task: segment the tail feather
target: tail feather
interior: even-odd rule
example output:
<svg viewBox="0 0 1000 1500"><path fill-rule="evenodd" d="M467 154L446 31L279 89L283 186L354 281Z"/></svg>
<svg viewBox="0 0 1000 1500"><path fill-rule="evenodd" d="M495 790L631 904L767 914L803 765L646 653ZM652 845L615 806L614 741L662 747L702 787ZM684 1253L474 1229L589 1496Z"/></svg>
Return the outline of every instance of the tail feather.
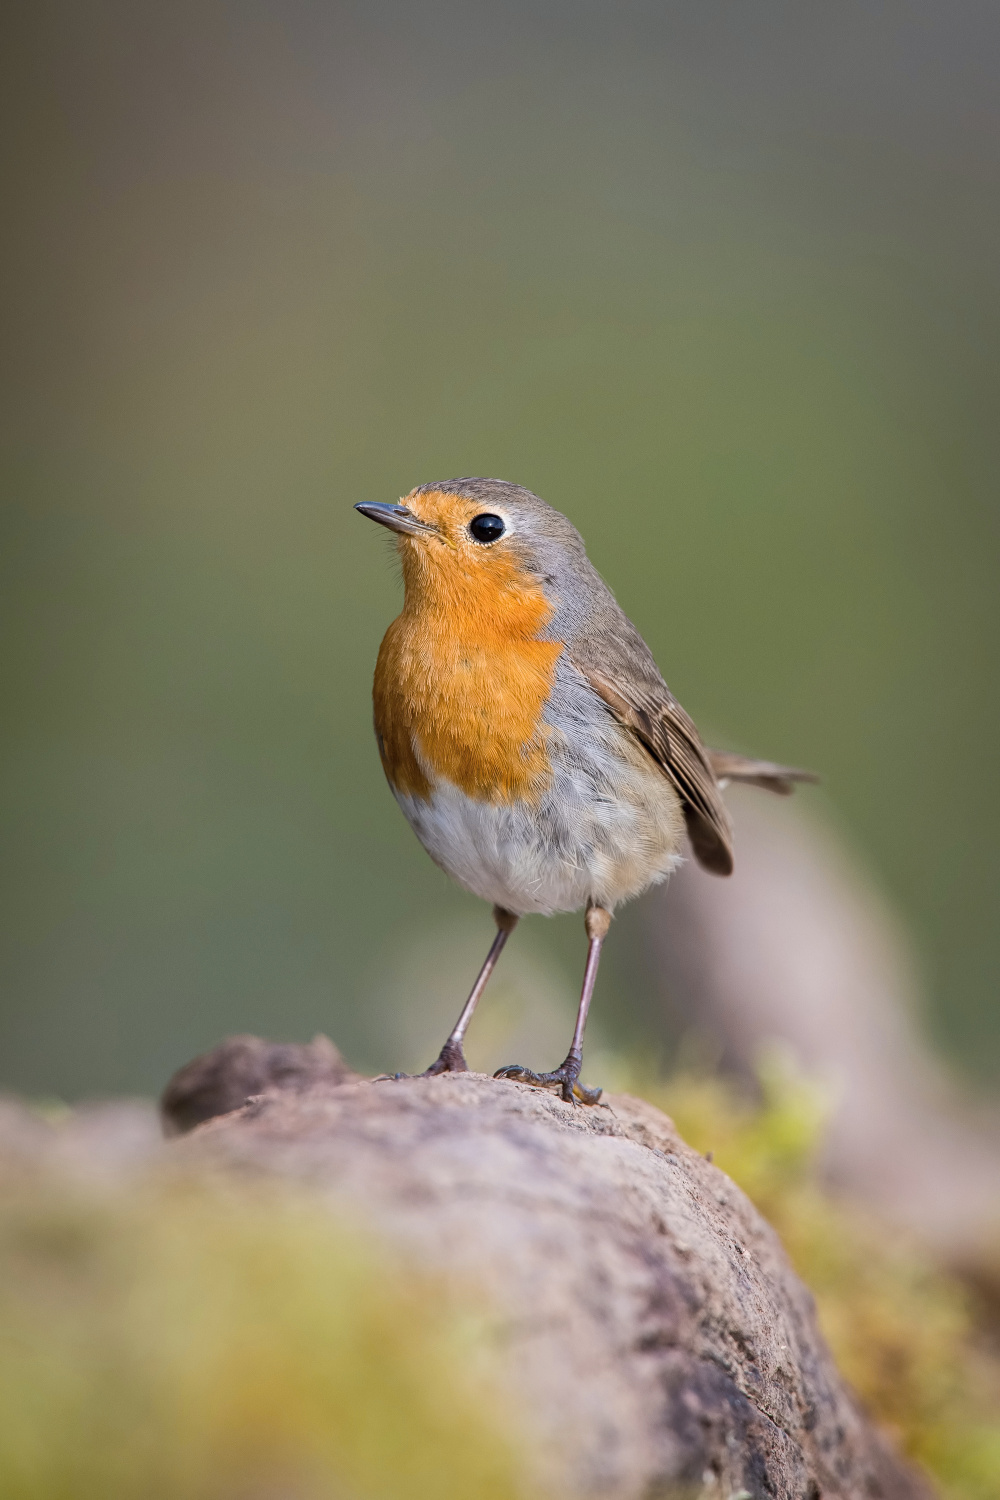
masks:
<svg viewBox="0 0 1000 1500"><path fill-rule="evenodd" d="M783 796L791 795L796 783L817 783L820 778L811 771L785 766L769 761L752 759L730 752L707 748L707 754L717 781L723 786L732 781L754 785Z"/></svg>

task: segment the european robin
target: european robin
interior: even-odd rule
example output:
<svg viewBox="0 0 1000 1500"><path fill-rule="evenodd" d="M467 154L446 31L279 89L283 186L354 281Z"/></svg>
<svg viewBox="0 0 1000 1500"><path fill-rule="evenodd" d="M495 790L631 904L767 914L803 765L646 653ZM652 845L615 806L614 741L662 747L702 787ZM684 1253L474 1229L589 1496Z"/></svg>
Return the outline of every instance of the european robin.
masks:
<svg viewBox="0 0 1000 1500"><path fill-rule="evenodd" d="M418 486L398 504L359 504L355 509L397 533L405 592L402 614L389 626L378 655L373 691L375 732L384 771L397 802L428 853L459 884L492 904L497 934L459 1018L427 1075L467 1070L463 1042L470 1020L508 937L522 914L585 910L588 951L574 1034L565 1062L549 1073L510 1064L494 1075L558 1089L566 1102L596 1103L601 1094L580 1084L583 1036L602 949L616 905L665 880L680 861L685 831L698 862L720 876L733 870L732 827L720 790L732 779L787 794L795 781L815 780L808 772L706 748L689 716L669 691L648 647L588 559L581 536L567 518L521 486L495 479L463 478Z"/></svg>

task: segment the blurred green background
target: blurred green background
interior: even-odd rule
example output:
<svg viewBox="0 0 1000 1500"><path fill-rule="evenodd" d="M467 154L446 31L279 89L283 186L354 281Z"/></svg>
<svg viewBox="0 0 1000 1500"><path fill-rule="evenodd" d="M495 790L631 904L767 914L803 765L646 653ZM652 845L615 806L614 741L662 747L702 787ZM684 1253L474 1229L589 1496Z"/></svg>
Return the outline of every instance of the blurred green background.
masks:
<svg viewBox="0 0 1000 1500"><path fill-rule="evenodd" d="M686 707L721 743L819 768L825 802L909 920L927 978L931 1029L969 1078L989 1088L1000 1064L997 745L999 652L1000 12L989 0L803 6L790 0L462 5L414 0L34 3L9 10L0 84L7 229L2 255L2 679L0 1085L61 1096L158 1088L172 1069L229 1030L300 1039L324 1029L359 1067L400 1067L440 1044L436 1017L406 1041L438 941L446 1020L463 996L453 952L476 958L492 932L487 909L451 886L420 849L385 788L370 731L370 672L400 591L387 542L350 509L435 478L484 473L523 482L571 516ZM551 984L571 1003L583 952L577 917L527 923L507 986ZM609 946L598 1009L609 1032L630 1027L629 922Z"/></svg>

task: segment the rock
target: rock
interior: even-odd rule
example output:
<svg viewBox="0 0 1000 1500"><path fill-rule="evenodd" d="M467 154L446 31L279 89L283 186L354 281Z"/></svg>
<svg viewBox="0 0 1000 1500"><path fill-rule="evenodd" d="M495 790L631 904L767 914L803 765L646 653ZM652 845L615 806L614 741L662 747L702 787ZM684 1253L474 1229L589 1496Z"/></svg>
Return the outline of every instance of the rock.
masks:
<svg viewBox="0 0 1000 1500"><path fill-rule="evenodd" d="M198 1057L174 1074L161 1098L161 1114L167 1135L181 1134L206 1120L239 1108L250 1098L274 1089L293 1091L320 1085L333 1087L359 1076L348 1067L335 1045L324 1035L317 1035L310 1044L276 1044L252 1035L235 1035L211 1051Z"/></svg>
<svg viewBox="0 0 1000 1500"><path fill-rule="evenodd" d="M536 1430L525 1449L542 1442L558 1486L569 1493L621 1500L695 1494L726 1500L926 1500L931 1491L866 1420L837 1372L816 1325L811 1296L791 1269L777 1237L733 1182L680 1140L669 1118L637 1099L613 1095L595 1109L567 1105L546 1092L480 1074L379 1081L329 1079L271 1091L193 1131L171 1149L189 1164L256 1170L310 1183L385 1236L406 1258L476 1290L497 1334L512 1392L532 1412ZM226 1088L224 1057L184 1070L168 1089L174 1111L189 1119L183 1093L199 1076L212 1078L213 1097L228 1102L246 1086L245 1053L231 1050L240 1083Z"/></svg>
<svg viewBox="0 0 1000 1500"><path fill-rule="evenodd" d="M753 1084L762 1051L779 1038L807 1074L829 1085L833 1107L823 1147L824 1174L837 1191L868 1203L883 1218L916 1233L946 1262L968 1264L993 1239L1000 1188L1000 1117L963 1101L919 1025L925 1003L912 944L880 891L838 835L792 799L740 797L731 796L738 854L733 878L721 882L690 860L643 904L641 919L652 1002L645 1022L667 1047L679 1037L699 1036L723 1069Z"/></svg>

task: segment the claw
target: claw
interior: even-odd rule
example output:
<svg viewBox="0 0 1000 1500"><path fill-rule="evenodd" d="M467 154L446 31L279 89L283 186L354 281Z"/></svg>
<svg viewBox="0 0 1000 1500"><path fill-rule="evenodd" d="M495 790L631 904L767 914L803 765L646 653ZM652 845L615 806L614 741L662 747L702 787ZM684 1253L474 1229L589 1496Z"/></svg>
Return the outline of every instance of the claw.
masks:
<svg viewBox="0 0 1000 1500"><path fill-rule="evenodd" d="M508 1078L512 1080L531 1084L537 1086L543 1086L543 1078L531 1070L518 1065L507 1065L497 1070L494 1075L494 1079Z"/></svg>
<svg viewBox="0 0 1000 1500"><path fill-rule="evenodd" d="M519 1065L508 1065L498 1070L494 1075L496 1079L505 1078L543 1088L559 1088L561 1098L571 1105L578 1101L586 1105L597 1105L603 1090L588 1088L578 1083L580 1064L579 1059L569 1058L560 1068L548 1073L540 1074Z"/></svg>

